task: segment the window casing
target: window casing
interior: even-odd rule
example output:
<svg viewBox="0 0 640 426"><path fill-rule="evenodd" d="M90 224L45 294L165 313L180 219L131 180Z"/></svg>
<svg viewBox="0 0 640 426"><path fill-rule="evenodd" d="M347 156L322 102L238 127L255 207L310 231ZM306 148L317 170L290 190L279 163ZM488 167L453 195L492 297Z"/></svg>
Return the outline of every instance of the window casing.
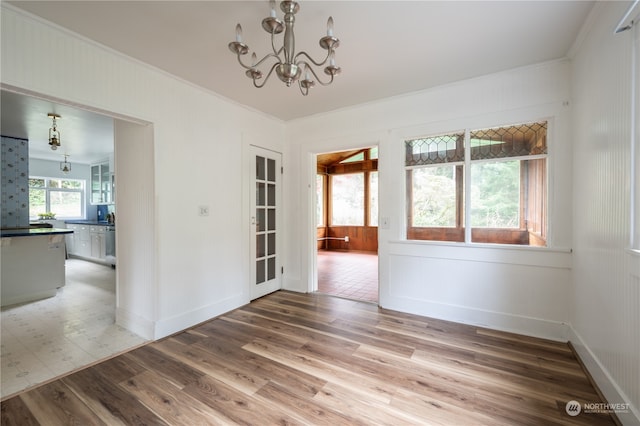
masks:
<svg viewBox="0 0 640 426"><path fill-rule="evenodd" d="M81 219L85 217L85 180L38 177L29 177L29 215L32 220L38 219L39 214L49 212L55 213L56 219Z"/></svg>
<svg viewBox="0 0 640 426"><path fill-rule="evenodd" d="M405 158L407 201L407 238L421 240L493 243L546 246L547 212L547 170L546 166L547 150L547 122L536 122L486 129L461 131L405 141ZM471 224L470 231L465 228L466 222Z"/></svg>

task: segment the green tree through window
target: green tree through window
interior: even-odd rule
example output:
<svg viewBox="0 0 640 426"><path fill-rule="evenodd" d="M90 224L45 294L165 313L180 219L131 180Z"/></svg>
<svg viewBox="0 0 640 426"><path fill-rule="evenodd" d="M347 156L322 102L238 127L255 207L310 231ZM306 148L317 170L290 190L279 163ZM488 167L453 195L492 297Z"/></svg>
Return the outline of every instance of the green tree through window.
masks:
<svg viewBox="0 0 640 426"><path fill-rule="evenodd" d="M39 214L49 212L55 213L57 219L61 219L80 218L84 217L84 189L85 185L84 180L31 177L29 180L29 215L31 219L37 219Z"/></svg>

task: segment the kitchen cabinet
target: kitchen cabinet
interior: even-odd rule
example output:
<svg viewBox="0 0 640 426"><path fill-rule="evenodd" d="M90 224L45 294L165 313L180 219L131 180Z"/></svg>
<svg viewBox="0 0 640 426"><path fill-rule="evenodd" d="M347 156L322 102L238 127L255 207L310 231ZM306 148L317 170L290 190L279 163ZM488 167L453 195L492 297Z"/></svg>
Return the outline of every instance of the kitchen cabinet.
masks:
<svg viewBox="0 0 640 426"><path fill-rule="evenodd" d="M13 231L2 231L1 257L2 263L0 274L0 303L3 306L29 302L57 295L57 288L65 286L65 248L64 239L69 230L53 228L23 229Z"/></svg>
<svg viewBox="0 0 640 426"><path fill-rule="evenodd" d="M84 258L88 260L104 263L115 263L111 259L107 259L108 250L107 243L107 230L114 227L111 226L67 223L65 227L75 232L66 236L67 252L71 256ZM113 259L115 253L111 253Z"/></svg>
<svg viewBox="0 0 640 426"><path fill-rule="evenodd" d="M106 257L106 249L105 230L105 226L90 226L90 239L91 243L90 248L90 256L97 259L104 260Z"/></svg>
<svg viewBox="0 0 640 426"><path fill-rule="evenodd" d="M113 202L112 195L112 174L110 171L110 165L108 161L103 163L95 164L91 165L90 188L90 200L91 204L108 204Z"/></svg>
<svg viewBox="0 0 640 426"><path fill-rule="evenodd" d="M90 228L88 225L72 224L67 224L67 229L70 229L74 231L71 235L67 236L67 250L68 254L83 257L91 257L91 243Z"/></svg>

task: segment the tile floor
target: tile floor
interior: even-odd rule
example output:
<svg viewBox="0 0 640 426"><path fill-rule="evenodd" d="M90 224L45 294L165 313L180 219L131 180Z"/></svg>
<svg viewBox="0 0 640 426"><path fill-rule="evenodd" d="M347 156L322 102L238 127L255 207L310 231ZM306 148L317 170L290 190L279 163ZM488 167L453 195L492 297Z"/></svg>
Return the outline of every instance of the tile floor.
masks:
<svg viewBox="0 0 640 426"><path fill-rule="evenodd" d="M5 398L18 392L142 344L145 340L115 324L115 270L110 267L75 259L67 259L66 264L67 283L54 297L26 304L1 308L1 399Z"/></svg>
<svg viewBox="0 0 640 426"><path fill-rule="evenodd" d="M317 262L318 266L318 292L346 298L378 303L378 258L377 253L365 252L350 252L318 250Z"/></svg>

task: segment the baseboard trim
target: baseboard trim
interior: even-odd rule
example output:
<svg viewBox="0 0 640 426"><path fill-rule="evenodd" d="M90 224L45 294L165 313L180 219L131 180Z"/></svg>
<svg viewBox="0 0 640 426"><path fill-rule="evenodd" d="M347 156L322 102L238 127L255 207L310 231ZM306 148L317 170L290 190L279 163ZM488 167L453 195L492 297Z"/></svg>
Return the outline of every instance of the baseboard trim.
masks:
<svg viewBox="0 0 640 426"><path fill-rule="evenodd" d="M116 324L134 333L147 340L153 340L154 330L154 322L134 314L119 307L116 310Z"/></svg>
<svg viewBox="0 0 640 426"><path fill-rule="evenodd" d="M381 306L389 309L470 325L546 339L563 342L568 342L568 323L553 321L537 318L461 306L446 304L424 300L394 297L385 297L381 296Z"/></svg>
<svg viewBox="0 0 640 426"><path fill-rule="evenodd" d="M235 309L250 302L240 294L234 296L224 299L216 303L209 305L172 317L155 322L153 335L155 340L171 335Z"/></svg>
<svg viewBox="0 0 640 426"><path fill-rule="evenodd" d="M605 401L611 404L625 404L629 399L613 379L607 370L587 345L578 333L570 326L568 331L570 345L592 381L594 386ZM621 425L636 425L640 424L640 414L634 406L629 406L629 410L617 410L613 416Z"/></svg>

